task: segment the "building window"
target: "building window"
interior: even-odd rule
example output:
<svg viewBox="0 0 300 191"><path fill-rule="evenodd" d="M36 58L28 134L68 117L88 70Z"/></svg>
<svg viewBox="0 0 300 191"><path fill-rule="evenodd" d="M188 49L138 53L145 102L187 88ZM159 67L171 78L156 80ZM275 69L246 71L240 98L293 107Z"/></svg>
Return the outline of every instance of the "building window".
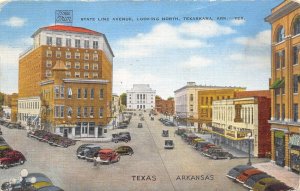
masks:
<svg viewBox="0 0 300 191"><path fill-rule="evenodd" d="M298 63L299 48L300 49L298 46L294 46L293 49L293 65L297 65Z"/></svg>
<svg viewBox="0 0 300 191"><path fill-rule="evenodd" d="M77 107L77 117L81 117L81 107Z"/></svg>
<svg viewBox="0 0 300 191"><path fill-rule="evenodd" d="M280 95L280 88L276 88L275 91L275 95L277 95L275 96Z"/></svg>
<svg viewBox="0 0 300 191"><path fill-rule="evenodd" d="M56 58L61 58L61 51L56 51Z"/></svg>
<svg viewBox="0 0 300 191"><path fill-rule="evenodd" d="M46 70L46 77L51 77L52 75L52 74L51 70Z"/></svg>
<svg viewBox="0 0 300 191"><path fill-rule="evenodd" d="M285 93L285 78L283 77L282 79L284 82L281 88L282 94L283 96Z"/></svg>
<svg viewBox="0 0 300 191"><path fill-rule="evenodd" d="M208 105L208 97L206 97L206 105Z"/></svg>
<svg viewBox="0 0 300 191"><path fill-rule="evenodd" d="M298 93L298 75L293 75L293 93Z"/></svg>
<svg viewBox="0 0 300 191"><path fill-rule="evenodd" d="M71 62L67 61L66 63L66 67L69 69L71 69Z"/></svg>
<svg viewBox="0 0 300 191"><path fill-rule="evenodd" d="M72 97L72 89L70 88L68 88L67 97L70 98Z"/></svg>
<svg viewBox="0 0 300 191"><path fill-rule="evenodd" d="M73 108L69 107L67 109L67 117L70 118L72 117L72 109Z"/></svg>
<svg viewBox="0 0 300 191"><path fill-rule="evenodd" d="M84 72L84 78L89 78L89 73L88 72Z"/></svg>
<svg viewBox="0 0 300 191"><path fill-rule="evenodd" d="M64 106L54 106L54 114L55 118L63 118L64 116Z"/></svg>
<svg viewBox="0 0 300 191"><path fill-rule="evenodd" d="M84 93L83 91L84 95L84 98L87 98L88 96L88 89L86 88L84 88Z"/></svg>
<svg viewBox="0 0 300 191"><path fill-rule="evenodd" d="M94 107L90 107L90 117L93 118L94 116Z"/></svg>
<svg viewBox="0 0 300 191"><path fill-rule="evenodd" d="M283 26L280 26L277 31L276 38L276 42L280 42L284 40L285 36L285 32Z"/></svg>
<svg viewBox="0 0 300 191"><path fill-rule="evenodd" d="M52 57L52 51L51 50L47 50L46 53L46 57Z"/></svg>
<svg viewBox="0 0 300 191"><path fill-rule="evenodd" d="M85 70L89 70L89 63L84 63L84 68Z"/></svg>
<svg viewBox="0 0 300 191"><path fill-rule="evenodd" d="M75 48L80 48L80 40L79 39L75 39Z"/></svg>
<svg viewBox="0 0 300 191"><path fill-rule="evenodd" d="M66 73L65 71L65 75L68 79L69 78L71 77L71 72L67 71Z"/></svg>
<svg viewBox="0 0 300 191"><path fill-rule="evenodd" d="M281 118L283 122L285 119L285 104L282 104L282 111L281 111L282 113Z"/></svg>
<svg viewBox="0 0 300 191"><path fill-rule="evenodd" d="M80 72L75 72L75 76L76 78L80 78Z"/></svg>
<svg viewBox="0 0 300 191"><path fill-rule="evenodd" d="M94 61L98 61L98 54L93 54L93 59Z"/></svg>
<svg viewBox="0 0 300 191"><path fill-rule="evenodd" d="M98 70L98 64L94 63L93 66L93 70Z"/></svg>
<svg viewBox="0 0 300 191"><path fill-rule="evenodd" d="M51 68L52 66L52 60L47 60L46 62L46 66L47 68Z"/></svg>
<svg viewBox="0 0 300 191"><path fill-rule="evenodd" d="M89 46L89 40L84 40L84 48L87 48L88 50Z"/></svg>
<svg viewBox="0 0 300 191"><path fill-rule="evenodd" d="M90 98L93 99L94 99L94 89L92 87L90 94Z"/></svg>
<svg viewBox="0 0 300 191"><path fill-rule="evenodd" d="M84 107L83 116L84 117L88 117L88 107Z"/></svg>
<svg viewBox="0 0 300 191"><path fill-rule="evenodd" d="M93 49L98 49L98 41L93 41Z"/></svg>
<svg viewBox="0 0 300 191"><path fill-rule="evenodd" d="M58 47L62 46L62 38L58 37L56 39L56 46L60 46Z"/></svg>
<svg viewBox="0 0 300 191"><path fill-rule="evenodd" d="M285 50L284 50L280 52L280 59L281 67L284 68L285 66Z"/></svg>
<svg viewBox="0 0 300 191"><path fill-rule="evenodd" d="M280 68L280 52L276 52L275 57L275 68L278 69Z"/></svg>
<svg viewBox="0 0 300 191"><path fill-rule="evenodd" d="M70 38L66 38L66 47L71 47L71 39Z"/></svg>
<svg viewBox="0 0 300 191"><path fill-rule="evenodd" d="M71 52L67 51L66 54L66 59L71 59Z"/></svg>
<svg viewBox="0 0 300 191"><path fill-rule="evenodd" d="M98 78L98 73L93 73L93 78Z"/></svg>
<svg viewBox="0 0 300 191"><path fill-rule="evenodd" d="M81 53L77 52L75 54L75 59L80 59L80 54Z"/></svg>
<svg viewBox="0 0 300 191"><path fill-rule="evenodd" d="M54 91L55 99L58 99L60 95L59 90L60 92L59 86L54 86Z"/></svg>
<svg viewBox="0 0 300 191"><path fill-rule="evenodd" d="M84 53L84 60L89 60L89 53Z"/></svg>
<svg viewBox="0 0 300 191"><path fill-rule="evenodd" d="M52 37L47 36L47 40L46 38L47 42L47 45L52 45Z"/></svg>
<svg viewBox="0 0 300 191"><path fill-rule="evenodd" d="M94 135L95 133L95 123L94 122L90 122L89 125L89 135Z"/></svg>
<svg viewBox="0 0 300 191"><path fill-rule="evenodd" d="M104 110L102 106L99 110L99 117L102 118L103 118L103 112Z"/></svg>
<svg viewBox="0 0 300 191"><path fill-rule="evenodd" d="M75 69L80 69L80 62L75 62Z"/></svg>
<svg viewBox="0 0 300 191"><path fill-rule="evenodd" d="M190 94L190 101L193 101L193 94Z"/></svg>
<svg viewBox="0 0 300 191"><path fill-rule="evenodd" d="M275 120L280 120L280 104L276 104L275 109Z"/></svg>
<svg viewBox="0 0 300 191"><path fill-rule="evenodd" d="M64 98L64 89L65 91L64 87L65 86L60 86L60 98Z"/></svg>
<svg viewBox="0 0 300 191"><path fill-rule="evenodd" d="M298 104L293 104L293 121L296 122L298 121Z"/></svg>
<svg viewBox="0 0 300 191"><path fill-rule="evenodd" d="M104 97L104 89L100 89L100 93L99 96L100 94L100 99L103 99Z"/></svg>
<svg viewBox="0 0 300 191"><path fill-rule="evenodd" d="M300 33L300 16L298 16L293 23L293 29L294 35L296 35Z"/></svg>
<svg viewBox="0 0 300 191"><path fill-rule="evenodd" d="M81 98L81 89L79 89L81 88L77 89L77 98Z"/></svg>

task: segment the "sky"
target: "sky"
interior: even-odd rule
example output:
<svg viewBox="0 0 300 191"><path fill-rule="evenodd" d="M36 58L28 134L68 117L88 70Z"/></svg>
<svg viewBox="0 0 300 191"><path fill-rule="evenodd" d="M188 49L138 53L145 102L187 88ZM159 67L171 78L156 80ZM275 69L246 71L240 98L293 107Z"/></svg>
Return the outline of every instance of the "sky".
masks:
<svg viewBox="0 0 300 191"><path fill-rule="evenodd" d="M245 87L249 90L261 90L269 88L269 80L271 73L270 49L271 45L271 25L263 20L271 13L271 9L280 4L282 0L221 1L217 0L205 1L112 1L93 1L89 0L79 1L0 1L0 92L11 93L18 91L18 56L32 45L31 35L39 28L55 24L55 10L73 10L73 26L88 28L105 34L114 53L113 70L113 93L120 94L131 88L133 84L149 84L163 99L174 95L174 91L184 86L188 82L195 82L199 85L234 86ZM172 18L165 21L164 18ZM126 20L117 20L121 18Z"/></svg>

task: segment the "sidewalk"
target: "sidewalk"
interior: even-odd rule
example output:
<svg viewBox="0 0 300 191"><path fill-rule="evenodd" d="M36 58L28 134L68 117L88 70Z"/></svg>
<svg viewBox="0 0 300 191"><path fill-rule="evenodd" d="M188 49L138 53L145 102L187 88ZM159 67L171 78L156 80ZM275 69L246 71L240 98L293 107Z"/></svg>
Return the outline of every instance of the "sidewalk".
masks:
<svg viewBox="0 0 300 191"><path fill-rule="evenodd" d="M265 163L259 163L251 165L263 171L279 180L283 182L289 186L293 187L296 191L300 191L299 183L300 181L300 176L295 173L291 172L286 169L282 167L280 167L273 163L269 162Z"/></svg>

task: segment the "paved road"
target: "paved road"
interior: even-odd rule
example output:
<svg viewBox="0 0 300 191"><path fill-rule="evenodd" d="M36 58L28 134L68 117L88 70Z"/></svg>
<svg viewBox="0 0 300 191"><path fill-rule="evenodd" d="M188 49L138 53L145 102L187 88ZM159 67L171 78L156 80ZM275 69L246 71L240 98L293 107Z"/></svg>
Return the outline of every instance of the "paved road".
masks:
<svg viewBox="0 0 300 191"><path fill-rule="evenodd" d="M79 141L76 146L66 148L59 148L50 146L46 143L42 143L34 139L26 137L26 131L18 130L12 130L2 127L3 135L6 140L13 148L22 152L26 157L28 161L23 165L14 167L7 169L0 169L0 181L1 183L19 175L21 169L26 168L30 172L40 172L45 174L52 180L54 184L62 188L67 191L97 191L101 190L124 191L144 191L160 190L167 191L185 191L189 190L218 191L246 191L241 185L234 183L224 176L233 166L240 164L246 164L247 159L220 160L211 160L201 155L181 140L180 136L174 136L174 127L164 127L156 118L152 122L145 112L145 121L142 121L144 128L137 128L137 125L140 121L138 116L134 116L128 129L115 131L129 131L132 137L132 141L128 143L98 143L104 148L115 148L121 145L129 145L134 149L135 154L131 156L122 156L120 162L109 165L103 165L95 167L92 163L77 159L75 153L77 148L81 143ZM162 129L166 128L170 130L170 138L174 139L175 143L175 150L164 150L164 139L161 135ZM201 180L190 180L192 176L198 176Z"/></svg>

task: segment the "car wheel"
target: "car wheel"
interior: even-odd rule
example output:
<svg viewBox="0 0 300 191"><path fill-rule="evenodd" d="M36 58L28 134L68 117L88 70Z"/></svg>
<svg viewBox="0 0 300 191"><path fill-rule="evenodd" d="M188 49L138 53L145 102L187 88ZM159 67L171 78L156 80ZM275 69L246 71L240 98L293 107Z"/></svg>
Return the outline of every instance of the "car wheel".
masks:
<svg viewBox="0 0 300 191"><path fill-rule="evenodd" d="M234 157L232 155L228 155L227 158L229 160L230 160Z"/></svg>
<svg viewBox="0 0 300 191"><path fill-rule="evenodd" d="M212 158L215 160L219 159L218 158L215 154Z"/></svg>
<svg viewBox="0 0 300 191"><path fill-rule="evenodd" d="M19 164L22 165L23 165L25 161L23 160L19 160Z"/></svg>
<svg viewBox="0 0 300 191"><path fill-rule="evenodd" d="M8 167L8 164L3 164L3 168L6 169L8 169L9 165Z"/></svg>
<svg viewBox="0 0 300 191"><path fill-rule="evenodd" d="M124 140L125 143L129 142L127 141L129 140Z"/></svg>
<svg viewBox="0 0 300 191"><path fill-rule="evenodd" d="M129 155L132 156L133 154L133 152L130 152Z"/></svg>
<svg viewBox="0 0 300 191"><path fill-rule="evenodd" d="M115 143L118 143L118 141L115 141Z"/></svg>

